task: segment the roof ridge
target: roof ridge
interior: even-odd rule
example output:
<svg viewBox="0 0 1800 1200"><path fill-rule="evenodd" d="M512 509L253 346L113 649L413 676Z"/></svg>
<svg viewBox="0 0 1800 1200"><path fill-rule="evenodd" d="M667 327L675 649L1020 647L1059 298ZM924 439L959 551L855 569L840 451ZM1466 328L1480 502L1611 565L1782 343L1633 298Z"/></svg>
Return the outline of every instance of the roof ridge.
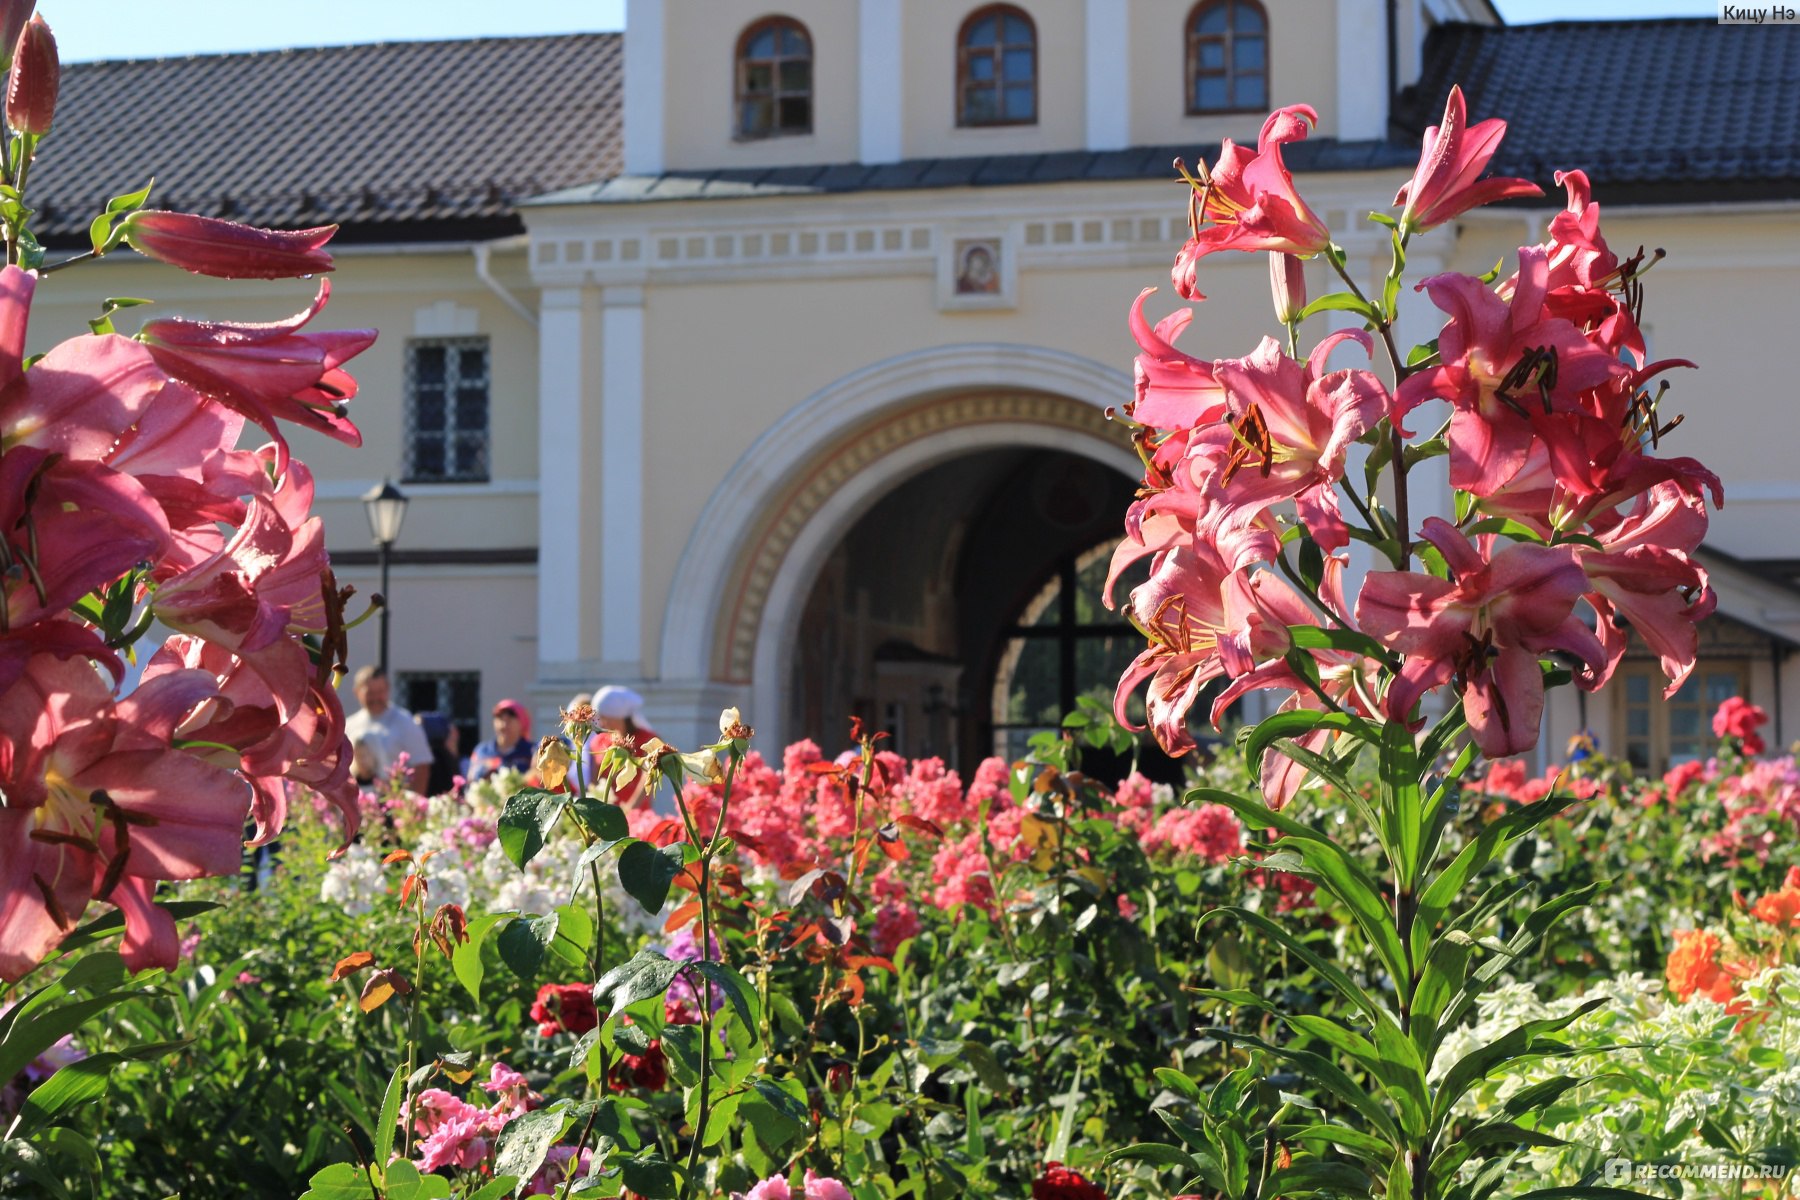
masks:
<svg viewBox="0 0 1800 1200"><path fill-rule="evenodd" d="M460 38L389 39L380 41L308 45L288 47L135 57L69 60L62 63L64 71L113 66L128 66L161 63L185 63L226 59L246 59L376 49L477 45L539 41L576 41L584 39L623 39L623 30L591 30L554 33L503 35L484 35Z"/></svg>

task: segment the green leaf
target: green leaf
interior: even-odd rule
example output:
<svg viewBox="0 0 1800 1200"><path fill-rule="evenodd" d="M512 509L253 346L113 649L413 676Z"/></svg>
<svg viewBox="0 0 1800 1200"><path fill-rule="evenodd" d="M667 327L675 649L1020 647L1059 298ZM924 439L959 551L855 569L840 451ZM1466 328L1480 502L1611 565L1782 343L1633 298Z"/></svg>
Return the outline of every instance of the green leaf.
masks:
<svg viewBox="0 0 1800 1200"><path fill-rule="evenodd" d="M1373 1021L1394 1021L1394 1017L1367 991L1355 982L1336 964L1321 957L1283 925L1277 923L1260 913L1236 906L1226 906L1211 910L1201 917L1196 928L1215 917L1227 916L1256 928L1274 940L1328 982L1349 1002L1359 1008ZM1187 1078L1165 1068L1157 1071L1158 1078L1176 1091L1184 1090L1174 1080ZM1197 1091L1184 1093L1197 1096Z"/></svg>
<svg viewBox="0 0 1800 1200"><path fill-rule="evenodd" d="M1341 291L1326 294L1306 305L1296 317L1296 321L1303 321L1319 313L1329 311L1347 311L1355 313L1371 323L1379 323L1379 314L1373 305L1349 292Z"/></svg>
<svg viewBox="0 0 1800 1200"><path fill-rule="evenodd" d="M1103 1160L1107 1165L1127 1161L1145 1162L1164 1167L1180 1167L1191 1176L1201 1173L1201 1167L1192 1155L1178 1147L1162 1143L1136 1143L1112 1151L1106 1154Z"/></svg>
<svg viewBox="0 0 1800 1200"><path fill-rule="evenodd" d="M529 1179L541 1166L549 1150L562 1135L570 1122L565 1109L540 1109L517 1116L500 1131L496 1144L495 1175L512 1175L519 1179Z"/></svg>
<svg viewBox="0 0 1800 1200"><path fill-rule="evenodd" d="M1297 709L1278 713L1240 731L1239 738L1246 759L1254 765L1266 749L1279 740L1296 739L1321 728L1361 735L1374 733L1366 721L1346 713L1330 712L1314 709Z"/></svg>
<svg viewBox="0 0 1800 1200"><path fill-rule="evenodd" d="M1539 1041L1542 1035L1562 1030L1593 1010L1609 1002L1609 998L1602 996L1589 1000L1567 1013L1556 1017L1524 1022L1492 1042L1480 1047L1461 1058L1445 1073L1436 1090L1432 1113L1434 1137L1448 1119L1452 1107L1472 1085L1485 1078L1496 1066L1526 1058L1540 1057L1547 1053L1560 1053L1564 1049L1560 1043L1551 1043L1547 1048Z"/></svg>
<svg viewBox="0 0 1800 1200"><path fill-rule="evenodd" d="M754 1129L757 1139L769 1152L777 1151L803 1133L810 1125L810 1112L804 1100L793 1095L774 1080L759 1077L752 1085L752 1092L740 1103L739 1113Z"/></svg>
<svg viewBox="0 0 1800 1200"><path fill-rule="evenodd" d="M1230 807L1252 829L1276 828L1283 836L1283 848L1302 855L1312 876L1349 910L1394 980L1409 979L1405 953L1378 886L1365 870L1328 836L1288 816L1271 810L1260 802L1217 789L1197 789L1188 793L1189 799L1198 798Z"/></svg>
<svg viewBox="0 0 1800 1200"><path fill-rule="evenodd" d="M567 805L586 830L599 841L595 844L615 845L629 836L628 820L619 805L587 796L570 798Z"/></svg>
<svg viewBox="0 0 1800 1200"><path fill-rule="evenodd" d="M1350 630L1302 625L1288 626L1288 631L1294 645L1303 649L1333 649L1366 657L1382 662L1389 662L1392 655L1371 636Z"/></svg>
<svg viewBox="0 0 1800 1200"><path fill-rule="evenodd" d="M623 1180L628 1188L649 1200L671 1200L679 1194L678 1180L673 1165L654 1152L639 1158L618 1160Z"/></svg>
<svg viewBox="0 0 1800 1200"><path fill-rule="evenodd" d="M658 914L665 904L671 885L684 864L684 847L679 843L658 849L643 841L633 841L622 851L619 861L619 878L624 889L650 914Z"/></svg>
<svg viewBox="0 0 1800 1200"><path fill-rule="evenodd" d="M434 1174L421 1175L414 1164L406 1160L400 1160L389 1164L384 1192L386 1200L446 1200L450 1195L450 1180Z"/></svg>
<svg viewBox="0 0 1800 1200"><path fill-rule="evenodd" d="M521 1181L514 1176L499 1176L492 1179L469 1197L468 1200L501 1200L511 1194Z"/></svg>
<svg viewBox="0 0 1800 1200"><path fill-rule="evenodd" d="M485 970L482 955L482 948L487 936L498 923L508 918L506 913L491 913L480 915L467 923L467 941L458 944L453 951L451 961L453 974L476 1003L480 1004L480 992Z"/></svg>
<svg viewBox="0 0 1800 1200"><path fill-rule="evenodd" d="M497 944L501 960L525 983L535 982L540 967L556 934L559 919L554 912L543 916L514 918L500 933Z"/></svg>
<svg viewBox="0 0 1800 1200"><path fill-rule="evenodd" d="M104 1094L114 1068L122 1062L158 1057L190 1045L190 1040L160 1042L134 1047L127 1051L99 1053L63 1066L54 1072L27 1096L10 1131L13 1136L29 1136L48 1127L58 1118L81 1104Z"/></svg>
<svg viewBox="0 0 1800 1200"><path fill-rule="evenodd" d="M641 950L630 960L606 972L594 986L594 998L597 1005L610 999L610 1013L616 1014L633 1003L664 994L680 966L654 950Z"/></svg>
<svg viewBox="0 0 1800 1200"><path fill-rule="evenodd" d="M309 1181L308 1189L298 1200L370 1200L376 1193L367 1173L357 1166L347 1163L334 1163L315 1173Z"/></svg>
<svg viewBox="0 0 1800 1200"><path fill-rule="evenodd" d="M124 931L124 921L122 911L114 909L78 927L58 944L58 950L63 953L86 946L104 936ZM155 907L166 913L172 921L179 923L221 907L220 903L207 901L174 901L157 903Z"/></svg>
<svg viewBox="0 0 1800 1200"><path fill-rule="evenodd" d="M1318 1144L1313 1152L1318 1153L1326 1146L1337 1147L1365 1161L1379 1166L1387 1163L1393 1157L1394 1149L1392 1145L1363 1131L1336 1124L1323 1123L1284 1133L1291 1140Z"/></svg>
<svg viewBox="0 0 1800 1200"><path fill-rule="evenodd" d="M385 1092L375 1129L371 1131L374 1144L373 1162L378 1172L391 1160L402 1100L407 1091L406 1068L403 1061L395 1069Z"/></svg>
<svg viewBox="0 0 1800 1200"><path fill-rule="evenodd" d="M40 1006L20 1017L4 1034L0 1044L0 1079L10 1080L35 1058L63 1037L74 1032L90 1019L123 1002L149 994L141 991L114 991L53 1006Z"/></svg>
<svg viewBox="0 0 1800 1200"><path fill-rule="evenodd" d="M542 850L547 836L561 812L564 804L563 794L528 787L509 797L497 825L498 839L509 860L521 870Z"/></svg>
<svg viewBox="0 0 1800 1200"><path fill-rule="evenodd" d="M1394 1145L1401 1145L1403 1140L1388 1111L1334 1062L1324 1056L1288 1047L1279 1047L1260 1038L1228 1030L1219 1029L1208 1032L1222 1040L1234 1040L1259 1047L1293 1064L1301 1071L1359 1113L1372 1127Z"/></svg>
<svg viewBox="0 0 1800 1200"><path fill-rule="evenodd" d="M746 1029L756 1031L760 1020L760 1007L755 991L740 973L723 963L704 960L694 964L701 974L725 992L740 1020Z"/></svg>

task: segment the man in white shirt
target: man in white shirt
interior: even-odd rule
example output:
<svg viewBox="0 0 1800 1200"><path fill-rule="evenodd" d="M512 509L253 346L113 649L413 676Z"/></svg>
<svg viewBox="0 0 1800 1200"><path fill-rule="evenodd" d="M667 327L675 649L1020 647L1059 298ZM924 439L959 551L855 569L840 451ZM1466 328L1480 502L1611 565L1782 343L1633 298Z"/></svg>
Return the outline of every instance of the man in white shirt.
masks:
<svg viewBox="0 0 1800 1200"><path fill-rule="evenodd" d="M354 693L362 707L346 719L345 732L353 747L360 742L366 744L373 759L377 778L384 778L402 753L408 754L408 776L410 788L422 793L426 786L432 761L432 752L424 733L408 710L392 704L389 679L381 668L370 665L359 668L354 677Z"/></svg>

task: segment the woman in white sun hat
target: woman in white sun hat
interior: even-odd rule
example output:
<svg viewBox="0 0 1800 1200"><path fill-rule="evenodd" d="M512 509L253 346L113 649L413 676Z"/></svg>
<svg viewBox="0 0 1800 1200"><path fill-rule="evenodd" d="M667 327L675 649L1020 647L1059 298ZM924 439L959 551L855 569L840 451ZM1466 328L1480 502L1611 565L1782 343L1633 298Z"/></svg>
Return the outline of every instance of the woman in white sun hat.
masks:
<svg viewBox="0 0 1800 1200"><path fill-rule="evenodd" d="M608 748L627 738L633 747L640 750L655 734L643 714L643 697L628 687L609 685L596 689L592 701L600 728L590 739L588 745L588 778L599 779L599 763ZM636 807L649 803L649 798L642 795L642 776L615 791L613 799L623 807Z"/></svg>

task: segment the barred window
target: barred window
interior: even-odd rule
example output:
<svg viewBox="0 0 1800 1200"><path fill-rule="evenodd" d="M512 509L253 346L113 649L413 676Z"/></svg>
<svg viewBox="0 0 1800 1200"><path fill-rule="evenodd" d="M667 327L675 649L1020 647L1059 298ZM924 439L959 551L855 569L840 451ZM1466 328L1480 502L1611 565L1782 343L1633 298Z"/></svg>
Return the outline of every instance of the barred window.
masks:
<svg viewBox="0 0 1800 1200"><path fill-rule="evenodd" d="M803 24L788 17L770 17L748 27L739 38L737 88L737 138L756 139L783 135L812 133L813 123L812 69L813 59L811 38Z"/></svg>
<svg viewBox="0 0 1800 1200"><path fill-rule="evenodd" d="M1190 115L1264 110L1269 102L1268 25L1266 12L1257 0L1203 0L1190 14L1187 31L1187 111Z"/></svg>
<svg viewBox="0 0 1800 1200"><path fill-rule="evenodd" d="M421 339L408 342L406 360L407 482L487 481L489 477L489 430L490 359L488 338L482 337Z"/></svg>

